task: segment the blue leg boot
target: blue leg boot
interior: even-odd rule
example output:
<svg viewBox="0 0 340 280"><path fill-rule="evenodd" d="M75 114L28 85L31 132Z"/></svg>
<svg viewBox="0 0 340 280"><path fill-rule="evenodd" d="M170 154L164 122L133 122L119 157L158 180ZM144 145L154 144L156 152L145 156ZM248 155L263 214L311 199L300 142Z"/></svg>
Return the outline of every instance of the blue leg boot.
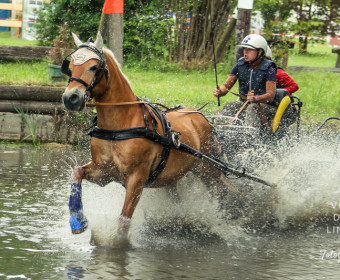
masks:
<svg viewBox="0 0 340 280"><path fill-rule="evenodd" d="M82 189L81 184L75 183L74 182L71 186L71 192L69 202L69 208L71 217L69 222L70 222L71 229L73 234L78 234L84 232L87 228L88 227L88 223L87 219L83 214L83 208L81 198L82 193Z"/></svg>

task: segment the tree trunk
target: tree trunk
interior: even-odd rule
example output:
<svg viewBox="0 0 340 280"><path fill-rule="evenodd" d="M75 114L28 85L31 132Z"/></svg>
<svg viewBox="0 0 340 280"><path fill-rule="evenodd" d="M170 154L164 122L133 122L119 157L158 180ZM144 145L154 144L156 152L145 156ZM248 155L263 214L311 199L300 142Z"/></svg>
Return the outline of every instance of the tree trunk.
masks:
<svg viewBox="0 0 340 280"><path fill-rule="evenodd" d="M222 61L226 52L227 46L227 44L230 40L235 29L236 24L237 20L234 18L232 18L229 23L228 26L223 35L216 50L216 62L218 63Z"/></svg>
<svg viewBox="0 0 340 280"><path fill-rule="evenodd" d="M226 51L228 42L235 27L235 19L227 20L237 2L238 1L232 0L170 0L169 10L176 12L176 22L174 32L170 27L168 38L170 38L169 51L169 61L183 62L183 65L192 65L192 63L199 65L205 64L213 58L213 41L217 47L218 61L222 60ZM187 14L191 14L191 19L190 26L187 26L186 21Z"/></svg>

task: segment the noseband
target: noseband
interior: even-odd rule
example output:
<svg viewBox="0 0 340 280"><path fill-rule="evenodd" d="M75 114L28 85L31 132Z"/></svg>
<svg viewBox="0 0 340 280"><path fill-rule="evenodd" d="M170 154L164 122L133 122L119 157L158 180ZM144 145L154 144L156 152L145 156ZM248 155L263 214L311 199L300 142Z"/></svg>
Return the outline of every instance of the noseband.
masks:
<svg viewBox="0 0 340 280"><path fill-rule="evenodd" d="M106 80L107 79L108 81L108 71L106 67L106 63L104 59L104 52L99 50L93 46L88 43L93 42L90 38L86 43L81 45L75 50L65 57L62 63L61 68L61 72L69 77L68 84L72 81L76 81L80 83L86 87L86 90L85 101L89 101L92 97L92 91L95 86L100 83L101 80L105 73ZM90 84L87 83L83 80L77 77L73 77L71 71L69 67L71 61L67 59L74 53L81 48L86 48L90 50L100 57L99 62L99 63L94 76ZM89 91L90 95L87 95Z"/></svg>

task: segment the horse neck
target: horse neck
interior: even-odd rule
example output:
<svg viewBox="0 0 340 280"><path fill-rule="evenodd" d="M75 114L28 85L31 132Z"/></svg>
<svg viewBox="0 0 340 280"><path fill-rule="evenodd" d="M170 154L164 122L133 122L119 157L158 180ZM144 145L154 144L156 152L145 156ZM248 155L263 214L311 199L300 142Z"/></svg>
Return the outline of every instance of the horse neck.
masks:
<svg viewBox="0 0 340 280"><path fill-rule="evenodd" d="M103 129L114 130L124 129L136 126L140 126L144 124L143 115L139 104L135 105L105 106L97 106L98 126ZM137 101L137 98L133 92L128 82L113 58L109 55L105 53L107 66L109 73L108 85L105 93L99 98L94 101L102 103L122 103L126 102Z"/></svg>

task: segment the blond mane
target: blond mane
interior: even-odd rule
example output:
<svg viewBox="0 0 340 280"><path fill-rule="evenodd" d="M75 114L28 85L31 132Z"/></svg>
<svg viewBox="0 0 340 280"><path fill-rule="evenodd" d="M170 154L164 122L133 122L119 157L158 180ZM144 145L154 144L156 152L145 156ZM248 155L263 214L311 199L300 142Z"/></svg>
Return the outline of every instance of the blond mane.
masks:
<svg viewBox="0 0 340 280"><path fill-rule="evenodd" d="M122 72L121 66L120 64L115 57L114 53L109 49L107 48L103 48L104 53L110 56L118 67L119 70L122 75L126 81L130 88L131 88L131 84L129 80L126 75Z"/></svg>

